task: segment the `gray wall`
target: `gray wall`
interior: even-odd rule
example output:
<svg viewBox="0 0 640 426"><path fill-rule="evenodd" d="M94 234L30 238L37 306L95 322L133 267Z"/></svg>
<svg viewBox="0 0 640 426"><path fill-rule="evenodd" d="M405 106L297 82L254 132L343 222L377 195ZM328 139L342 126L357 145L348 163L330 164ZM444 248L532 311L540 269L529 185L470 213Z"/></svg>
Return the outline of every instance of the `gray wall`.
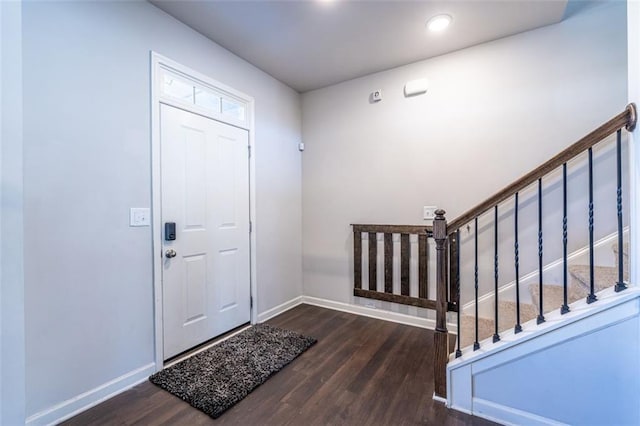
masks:
<svg viewBox="0 0 640 426"><path fill-rule="evenodd" d="M21 49L22 19L20 2L0 2L0 159L0 176L2 184L0 194L1 205L0 212L0 418L0 425L20 424L24 420L25 374L24 353L25 349L23 259L23 204L22 161L23 157L22 122L22 54Z"/></svg>
<svg viewBox="0 0 640 426"><path fill-rule="evenodd" d="M257 195L257 260L259 313L301 295L301 184L300 153L296 150L301 131L299 94L190 29L146 2L24 2L24 110L25 282L27 415L31 415L96 387L153 361L152 229L128 227L129 207L151 206L149 51L153 50L256 98L255 142Z"/></svg>
<svg viewBox="0 0 640 426"><path fill-rule="evenodd" d="M561 23L303 94L303 137L306 147L303 158L303 263L305 295L350 303L363 303L351 296L352 250L351 223L422 224L422 205L436 205L445 209L448 218L452 219L538 165L623 109L627 103L626 5L620 1L582 10ZM405 98L403 92L404 82L424 76L431 81L427 95ZM384 99L376 104L369 103L369 94L376 89L382 89ZM576 172L574 183L584 180L584 172ZM557 198L557 186L547 194ZM381 307L399 309L379 303Z"/></svg>

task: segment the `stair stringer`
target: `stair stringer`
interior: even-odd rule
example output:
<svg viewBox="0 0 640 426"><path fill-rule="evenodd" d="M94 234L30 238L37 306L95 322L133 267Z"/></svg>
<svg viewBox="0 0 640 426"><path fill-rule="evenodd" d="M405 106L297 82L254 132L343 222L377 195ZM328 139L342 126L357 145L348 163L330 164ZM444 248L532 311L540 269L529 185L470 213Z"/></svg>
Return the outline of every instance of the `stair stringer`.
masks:
<svg viewBox="0 0 640 426"><path fill-rule="evenodd" d="M548 314L546 322L537 326L531 321L522 333L505 332L500 342L484 345L480 350L468 352L458 359L451 359L447 367L447 405L454 409L506 424L538 424L542 425L573 424L640 424L640 362L640 287L631 287L623 292L616 294L612 288L600 292L598 302L588 305L583 301L572 304L572 311L564 315L555 312Z"/></svg>

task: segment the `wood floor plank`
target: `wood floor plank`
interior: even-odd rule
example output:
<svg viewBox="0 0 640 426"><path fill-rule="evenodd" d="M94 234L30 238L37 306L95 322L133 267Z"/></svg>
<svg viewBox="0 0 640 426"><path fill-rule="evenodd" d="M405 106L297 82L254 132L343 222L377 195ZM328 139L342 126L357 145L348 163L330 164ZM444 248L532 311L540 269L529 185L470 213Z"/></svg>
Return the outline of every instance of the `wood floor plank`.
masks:
<svg viewBox="0 0 640 426"><path fill-rule="evenodd" d="M491 422L447 409L443 404L433 401L433 331L302 304L268 321L272 325L288 329L317 338L319 342L216 420L212 419L183 401L147 381L63 423L67 425L326 425L408 425L427 424L450 425L491 425Z"/></svg>

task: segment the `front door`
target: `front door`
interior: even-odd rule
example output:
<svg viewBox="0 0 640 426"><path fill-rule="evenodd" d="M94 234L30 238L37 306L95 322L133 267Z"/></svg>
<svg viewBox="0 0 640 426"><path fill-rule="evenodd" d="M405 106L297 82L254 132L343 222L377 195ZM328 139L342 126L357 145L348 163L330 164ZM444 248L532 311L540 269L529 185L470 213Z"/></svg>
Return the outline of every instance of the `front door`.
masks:
<svg viewBox="0 0 640 426"><path fill-rule="evenodd" d="M164 360L250 321L249 194L248 131L163 104L161 108L161 205L163 252L163 300ZM172 236L172 223L176 232Z"/></svg>

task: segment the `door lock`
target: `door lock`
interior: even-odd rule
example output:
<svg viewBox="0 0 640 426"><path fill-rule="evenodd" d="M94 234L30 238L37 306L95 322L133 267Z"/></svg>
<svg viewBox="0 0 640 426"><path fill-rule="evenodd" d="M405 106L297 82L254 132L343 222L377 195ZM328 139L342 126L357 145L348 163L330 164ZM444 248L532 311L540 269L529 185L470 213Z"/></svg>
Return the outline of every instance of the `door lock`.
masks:
<svg viewBox="0 0 640 426"><path fill-rule="evenodd" d="M167 249L165 253L166 258L171 258L176 257L177 253L174 249Z"/></svg>
<svg viewBox="0 0 640 426"><path fill-rule="evenodd" d="M176 226L175 222L166 222L165 225L165 240L167 241L171 241L176 240Z"/></svg>

